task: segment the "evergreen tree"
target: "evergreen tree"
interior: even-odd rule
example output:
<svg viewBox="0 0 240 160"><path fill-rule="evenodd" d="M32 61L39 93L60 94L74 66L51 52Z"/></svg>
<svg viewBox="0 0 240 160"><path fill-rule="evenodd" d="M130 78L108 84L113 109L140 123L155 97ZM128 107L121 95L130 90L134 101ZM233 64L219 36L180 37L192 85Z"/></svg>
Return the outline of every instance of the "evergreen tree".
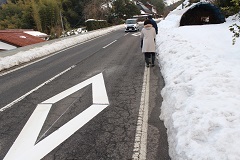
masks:
<svg viewBox="0 0 240 160"><path fill-rule="evenodd" d="M140 12L138 8L134 5L132 1L128 0L115 0L113 3L113 8L112 12L114 12L114 13L116 17L116 18L120 19L124 19L132 17L133 15L137 15L141 13Z"/></svg>
<svg viewBox="0 0 240 160"><path fill-rule="evenodd" d="M84 23L85 19L83 14L84 6L86 5L87 1L88 0L62 0L62 4L61 2L62 8L62 13L63 17L64 25L66 28L74 28L79 26Z"/></svg>
<svg viewBox="0 0 240 160"><path fill-rule="evenodd" d="M25 1L19 0L15 3L14 3L10 1L9 0L7 4L3 4L0 11L0 29L16 29L21 28L26 29L30 29L34 27L34 21L31 14L32 14L31 4L29 1Z"/></svg>
<svg viewBox="0 0 240 160"><path fill-rule="evenodd" d="M61 33L61 25L60 12L60 8L58 3L57 0L39 0L39 5L38 3L39 9L39 16L41 20L42 31L51 35L51 37L59 37Z"/></svg>
<svg viewBox="0 0 240 160"><path fill-rule="evenodd" d="M229 29L230 29L230 30L233 34L233 45L235 44L236 40L236 39L240 37L240 26L235 23L236 24L231 25ZM237 18L239 22L240 20L240 1L238 0L232 0L233 6L233 10L234 10L236 14L236 18Z"/></svg>
<svg viewBox="0 0 240 160"><path fill-rule="evenodd" d="M139 9L138 9L134 3L130 2L128 2L127 4L126 2L125 9L125 18L130 18L134 16L134 15L138 15L141 14Z"/></svg>
<svg viewBox="0 0 240 160"><path fill-rule="evenodd" d="M157 13L160 15L162 15L164 12L165 5L163 1L164 0L151 0L150 3L154 5L155 6L156 6Z"/></svg>
<svg viewBox="0 0 240 160"><path fill-rule="evenodd" d="M36 30L41 31L43 31L42 28L41 20L39 12L39 8L37 2L36 4L34 0L33 0L31 4L32 6L32 14L35 24L35 26Z"/></svg>

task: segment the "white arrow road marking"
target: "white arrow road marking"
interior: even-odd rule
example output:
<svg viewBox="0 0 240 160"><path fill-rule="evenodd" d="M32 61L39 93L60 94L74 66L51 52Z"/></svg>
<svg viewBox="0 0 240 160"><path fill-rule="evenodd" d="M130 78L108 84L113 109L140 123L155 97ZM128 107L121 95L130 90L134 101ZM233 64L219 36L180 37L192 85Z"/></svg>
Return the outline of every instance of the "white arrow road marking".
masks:
<svg viewBox="0 0 240 160"><path fill-rule="evenodd" d="M55 96L37 105L37 106L33 113L15 141L14 143L5 157L4 160L39 160L45 156L73 134L93 118L109 105L109 103L106 90L102 73L97 75L62 92ZM90 84L92 84L93 100L93 104L88 108L65 124L64 125L36 144L37 138L45 121L50 110L53 104L70 95Z"/></svg>

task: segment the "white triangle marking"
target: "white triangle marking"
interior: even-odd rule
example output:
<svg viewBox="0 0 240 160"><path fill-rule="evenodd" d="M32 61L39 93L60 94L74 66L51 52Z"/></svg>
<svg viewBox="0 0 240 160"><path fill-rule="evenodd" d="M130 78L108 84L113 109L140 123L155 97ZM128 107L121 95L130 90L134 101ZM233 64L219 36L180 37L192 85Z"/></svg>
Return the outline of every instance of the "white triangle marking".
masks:
<svg viewBox="0 0 240 160"><path fill-rule="evenodd" d="M64 91L41 103L37 105L37 106L33 113L8 152L4 159L5 160L16 160L14 159L23 160L39 160L45 156L73 134L93 118L109 105L107 94L103 77L102 73L97 75ZM90 84L92 84L93 96L93 104L88 108L65 124L57 130L52 133L47 137L41 141L35 144L38 136L44 123L51 108L53 104L77 91Z"/></svg>

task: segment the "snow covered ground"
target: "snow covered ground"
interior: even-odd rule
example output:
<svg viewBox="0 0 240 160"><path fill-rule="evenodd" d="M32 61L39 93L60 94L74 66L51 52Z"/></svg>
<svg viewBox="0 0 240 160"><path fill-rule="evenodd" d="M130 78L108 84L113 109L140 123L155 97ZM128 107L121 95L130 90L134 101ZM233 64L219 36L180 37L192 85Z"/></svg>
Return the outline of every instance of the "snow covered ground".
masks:
<svg viewBox="0 0 240 160"><path fill-rule="evenodd" d="M178 27L179 22L182 11L176 10L168 15L165 19L158 24L159 28L159 33L157 37L158 58L160 67L166 84L161 93L164 101L161 107L162 114L159 116L164 121L168 134L169 148L170 155L173 160L240 160L240 155L239 149L240 143L240 46L240 39L237 39L236 45L232 45L232 34L228 28L234 21L229 18L226 23L215 25L193 26ZM12 56L0 58L0 70L37 58L73 45L120 28L123 29L123 25L118 26L91 32L87 34L80 35L68 38L42 47L34 48L28 51L20 52Z"/></svg>
<svg viewBox="0 0 240 160"><path fill-rule="evenodd" d="M240 154L239 148L240 144L240 39L238 39L236 44L232 46L232 34L229 30L229 26L234 23L230 17L225 24L190 26L178 27L182 11L176 10L169 14L167 18L159 23L159 33L157 37L158 56L160 68L166 84L161 93L163 97L163 102L161 108L161 113L160 117L164 122L167 129L170 155L173 160L240 160Z"/></svg>

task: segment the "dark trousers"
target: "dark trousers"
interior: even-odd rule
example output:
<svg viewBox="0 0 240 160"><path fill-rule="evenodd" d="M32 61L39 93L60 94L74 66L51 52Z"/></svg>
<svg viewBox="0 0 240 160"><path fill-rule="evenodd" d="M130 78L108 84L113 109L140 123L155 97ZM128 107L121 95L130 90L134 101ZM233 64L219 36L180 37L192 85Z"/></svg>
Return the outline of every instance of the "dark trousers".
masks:
<svg viewBox="0 0 240 160"><path fill-rule="evenodd" d="M155 52L147 52L143 53L145 54L145 61L147 65L151 64L149 63L154 64L155 58ZM148 60L151 58L151 61Z"/></svg>

